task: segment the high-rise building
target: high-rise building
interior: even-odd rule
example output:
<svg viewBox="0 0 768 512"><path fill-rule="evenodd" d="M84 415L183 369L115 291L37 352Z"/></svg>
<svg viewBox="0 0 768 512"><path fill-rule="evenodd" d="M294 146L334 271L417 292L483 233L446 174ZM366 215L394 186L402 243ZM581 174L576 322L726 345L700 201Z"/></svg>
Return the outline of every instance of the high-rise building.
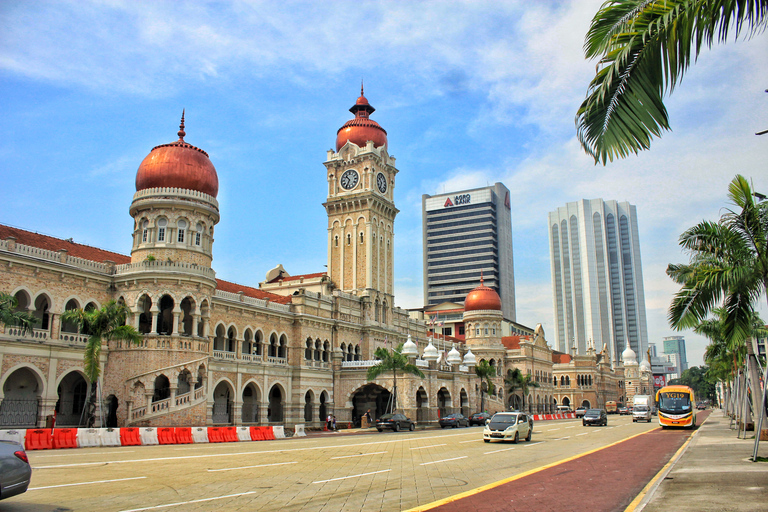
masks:
<svg viewBox="0 0 768 512"><path fill-rule="evenodd" d="M648 347L646 318L636 208L628 203L593 199L568 203L549 214L549 235L554 308L554 340L557 350L568 353L575 344L578 354L585 354L591 339L598 351L605 345L612 363L618 363L627 340L634 351L642 358Z"/></svg>
<svg viewBox="0 0 768 512"><path fill-rule="evenodd" d="M680 376L688 367L684 336L670 336L663 338L664 355L665 354L670 362L675 361L677 365ZM675 358L670 358L673 354Z"/></svg>
<svg viewBox="0 0 768 512"><path fill-rule="evenodd" d="M494 289L501 297L503 319L515 321L515 300L512 233L509 191L502 183L496 183L492 186L431 196L422 195L424 299L427 306L450 302L462 303L469 292L478 286L482 275L485 286Z"/></svg>

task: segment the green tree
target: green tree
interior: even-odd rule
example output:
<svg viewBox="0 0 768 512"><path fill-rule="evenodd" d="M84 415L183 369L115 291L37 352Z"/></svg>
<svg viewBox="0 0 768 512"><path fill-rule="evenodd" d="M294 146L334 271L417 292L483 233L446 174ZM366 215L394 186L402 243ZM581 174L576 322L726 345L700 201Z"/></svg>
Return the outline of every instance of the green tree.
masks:
<svg viewBox="0 0 768 512"><path fill-rule="evenodd" d="M532 374L523 374L519 368L515 368L507 371L507 375L504 380L507 385L508 393L510 395L515 394L515 390L519 388L522 393L522 409L525 410L525 398L528 394L530 388L537 388L541 386L534 380Z"/></svg>
<svg viewBox="0 0 768 512"><path fill-rule="evenodd" d="M598 162L605 163L649 148L652 136L660 137L662 130L670 130L667 112L662 99L667 92L671 92L703 49L728 40L729 35L748 38L763 31L768 23L768 0L611 0L604 3L594 17L585 39L584 50L587 59L599 58L596 74L589 85L586 97L576 115L577 137L585 151Z"/></svg>
<svg viewBox="0 0 768 512"><path fill-rule="evenodd" d="M393 375L393 401L392 412L394 413L397 409L397 372L415 375L424 378L425 376L421 370L413 364L408 362L408 358L402 354L403 345L402 343L395 349L390 351L382 347L377 348L374 353L374 357L380 362L369 368L367 372L367 381L373 381L381 374L392 371Z"/></svg>
<svg viewBox="0 0 768 512"><path fill-rule="evenodd" d="M0 292L0 323L9 326L19 327L23 334L33 329L38 320L33 314L23 311L17 311L18 303L17 299L13 296L4 292Z"/></svg>
<svg viewBox="0 0 768 512"><path fill-rule="evenodd" d="M683 372L680 378L671 380L669 384L679 384L691 387L697 399L702 399L706 398L713 402L716 398L714 385L705 377L708 370L707 366L700 367L696 366L687 369Z"/></svg>
<svg viewBox="0 0 768 512"><path fill-rule="evenodd" d="M755 333L755 308L760 298L768 292L768 202L755 203L750 183L743 176L737 175L728 186L728 196L736 209L726 209L717 223L704 221L686 231L680 238L680 245L690 254L690 263L681 265L669 264L667 274L682 287L674 296L668 315L670 325L676 329L695 328L705 320L708 314L720 307L721 337L733 354L744 348L750 361L750 379L752 383L753 410L759 410L757 363L749 340Z"/></svg>
<svg viewBox="0 0 768 512"><path fill-rule="evenodd" d="M143 337L134 327L124 324L129 312L128 307L111 300L100 309L92 309L86 310L80 309L68 310L62 316L62 322L70 322L75 324L79 327L80 331L89 335L85 348L83 359L84 363L84 372L90 386L86 420L89 427L94 427L97 396L97 384L101 371L100 356L103 343L113 340L119 340L134 343L140 342Z"/></svg>
<svg viewBox="0 0 768 512"><path fill-rule="evenodd" d="M480 410L482 413L485 409L484 404L485 393L494 393L495 387L491 379L491 378L496 376L497 372L495 367L490 365L486 360L482 359L475 367L474 371L476 375L480 380L480 389L481 403Z"/></svg>

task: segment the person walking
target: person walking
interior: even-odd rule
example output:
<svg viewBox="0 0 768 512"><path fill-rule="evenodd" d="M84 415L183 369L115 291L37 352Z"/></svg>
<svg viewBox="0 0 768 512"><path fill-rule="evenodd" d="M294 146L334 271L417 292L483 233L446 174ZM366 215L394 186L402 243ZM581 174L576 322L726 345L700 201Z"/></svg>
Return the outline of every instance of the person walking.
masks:
<svg viewBox="0 0 768 512"><path fill-rule="evenodd" d="M336 418L334 414L332 417L332 430L335 431L337 430L336 425Z"/></svg>
<svg viewBox="0 0 768 512"><path fill-rule="evenodd" d="M372 419L371 415L370 410L369 408L365 414L365 415L367 423L367 427L371 427L372 425Z"/></svg>

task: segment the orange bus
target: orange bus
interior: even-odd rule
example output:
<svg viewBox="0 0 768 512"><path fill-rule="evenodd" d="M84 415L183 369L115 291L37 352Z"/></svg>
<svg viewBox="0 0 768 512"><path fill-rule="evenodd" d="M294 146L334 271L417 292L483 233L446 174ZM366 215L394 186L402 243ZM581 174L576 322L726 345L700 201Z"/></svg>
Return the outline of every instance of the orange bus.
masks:
<svg viewBox="0 0 768 512"><path fill-rule="evenodd" d="M606 413L609 414L614 414L618 412L618 406L616 401L606 401L605 405Z"/></svg>
<svg viewBox="0 0 768 512"><path fill-rule="evenodd" d="M659 424L664 428L672 427L695 428L696 424L695 396L693 391L689 386L675 385L662 387L656 394L656 401L658 405L658 414Z"/></svg>

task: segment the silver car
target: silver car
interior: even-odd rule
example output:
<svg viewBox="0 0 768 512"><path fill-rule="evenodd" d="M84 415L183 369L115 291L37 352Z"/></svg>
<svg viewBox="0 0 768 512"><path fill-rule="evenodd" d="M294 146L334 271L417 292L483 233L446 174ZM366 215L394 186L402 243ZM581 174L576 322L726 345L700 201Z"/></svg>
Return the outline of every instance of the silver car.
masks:
<svg viewBox="0 0 768 512"><path fill-rule="evenodd" d="M527 414L515 412L508 412L506 413L496 413L487 423L483 432L483 439L486 443L492 440L499 440L501 441L510 440L516 443L522 439L530 442L533 429L531 423Z"/></svg>
<svg viewBox="0 0 768 512"><path fill-rule="evenodd" d="M23 493L27 490L31 477L31 468L25 451L22 445L14 441L0 440L0 500Z"/></svg>

